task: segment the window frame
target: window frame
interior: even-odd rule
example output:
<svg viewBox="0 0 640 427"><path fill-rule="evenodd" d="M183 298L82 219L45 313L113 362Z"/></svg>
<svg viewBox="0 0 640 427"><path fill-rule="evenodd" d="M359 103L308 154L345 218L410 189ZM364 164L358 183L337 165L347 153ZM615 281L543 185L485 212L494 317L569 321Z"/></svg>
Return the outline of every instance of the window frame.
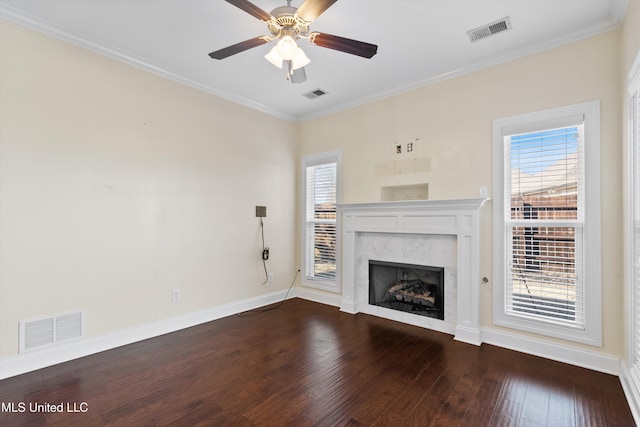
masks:
<svg viewBox="0 0 640 427"><path fill-rule="evenodd" d="M629 74L627 85L628 93L628 113L627 180L627 195L628 199L627 212L626 235L630 237L626 241L625 256L628 303L628 336L627 351L630 379L636 387L640 388L640 274L638 270L640 266L640 251L636 249L637 241L637 230L640 226L638 219L640 215L640 178L636 175L638 172L637 168L640 164L640 53L636 58Z"/></svg>
<svg viewBox="0 0 640 427"><path fill-rule="evenodd" d="M307 201L307 168L310 167L334 163L336 164L336 206L340 203L341 199L340 193L341 171L341 151L331 151L329 152L319 153L305 156L302 158L301 171L301 235L301 280L303 286L337 293L341 293L340 280L340 221L336 214L336 276L334 280L323 278L315 278L309 277L309 268L310 262L308 250L309 244L307 229L306 211Z"/></svg>
<svg viewBox="0 0 640 427"><path fill-rule="evenodd" d="M493 177L494 181L493 220L494 263L493 321L497 325L556 338L602 347L601 280L601 218L600 195L600 101L591 101L583 103L502 118L493 121ZM584 115L584 188L583 267L581 273L584 277L584 319L582 327L578 327L530 317L525 314L515 315L506 311L507 275L510 271L507 258L509 245L507 227L508 223L505 211L505 192L511 190L505 189L505 151L504 135L540 131L561 126L564 119L577 115Z"/></svg>

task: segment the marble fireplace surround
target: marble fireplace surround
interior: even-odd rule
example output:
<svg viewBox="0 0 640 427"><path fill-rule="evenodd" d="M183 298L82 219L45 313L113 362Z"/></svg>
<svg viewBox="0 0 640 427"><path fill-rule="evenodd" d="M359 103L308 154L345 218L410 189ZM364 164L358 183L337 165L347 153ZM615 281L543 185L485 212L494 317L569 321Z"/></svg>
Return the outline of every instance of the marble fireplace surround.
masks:
<svg viewBox="0 0 640 427"><path fill-rule="evenodd" d="M342 290L341 311L353 314L361 312L453 334L456 340L481 345L479 318L480 300L479 295L480 229L479 220L480 210L486 199L464 199L346 204L338 205L338 213L341 223L340 277ZM375 306L368 303L368 262L371 257L385 257L379 260L445 267L445 321Z"/></svg>

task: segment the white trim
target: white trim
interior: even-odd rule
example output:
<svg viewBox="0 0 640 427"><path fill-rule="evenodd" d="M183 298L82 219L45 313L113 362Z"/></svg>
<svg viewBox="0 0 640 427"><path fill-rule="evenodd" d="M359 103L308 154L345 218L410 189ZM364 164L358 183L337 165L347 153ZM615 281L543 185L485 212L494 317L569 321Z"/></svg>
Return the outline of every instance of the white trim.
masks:
<svg viewBox="0 0 640 427"><path fill-rule="evenodd" d="M628 93L630 98L627 99L628 105L626 177L627 185L626 197L627 203L627 219L624 224L625 228L625 236L629 236L625 242L624 255L626 271L627 311L628 315L627 342L627 355L629 363L633 363L635 356L635 312L637 303L635 300L634 277L635 279L634 264L634 197L635 189L633 172L634 170L634 160L635 152L633 130L634 122L632 116L634 110L633 101L635 93L640 87L640 53L636 58L628 79Z"/></svg>
<svg viewBox="0 0 640 427"><path fill-rule="evenodd" d="M341 300L341 296L337 294L333 293L330 294L312 289L306 288L298 287L294 289L294 295L298 298L335 307L340 307Z"/></svg>
<svg viewBox="0 0 640 427"><path fill-rule="evenodd" d="M616 0L616 7L613 11L614 15L610 21L606 19L581 28L573 32L565 33L553 39L540 43L536 43L515 51L510 51L474 64L454 70L419 81L353 101L298 117L299 122L309 121L332 114L347 110L435 84L503 64L525 57L559 47L619 28L622 24L627 2L626 0Z"/></svg>
<svg viewBox="0 0 640 427"><path fill-rule="evenodd" d="M601 218L600 195L600 101L591 101L582 103L497 119L493 121L493 175L494 183L493 238L494 246L493 261L494 281L493 304L493 314L494 324L566 340L597 346L602 346L601 273ZM544 323L507 315L504 310L504 295L506 263L504 187L505 183L504 170L504 129L524 128L533 123L545 123L556 118L569 117L583 113L585 117L584 127L585 137L584 159L586 172L585 177L584 265L585 287L585 331L578 331L574 328Z"/></svg>
<svg viewBox="0 0 640 427"><path fill-rule="evenodd" d="M155 74L182 84L227 100L287 121L296 122L297 118L254 101L223 90L206 85L159 66L144 58L139 57L128 52L112 48L108 46L94 42L69 32L58 26L31 15L25 13L7 5L0 4L0 18L31 29L57 39L94 52L115 60Z"/></svg>
<svg viewBox="0 0 640 427"><path fill-rule="evenodd" d="M318 289L330 292L337 293L341 293L340 268L340 232L341 224L336 212L336 277L335 282L323 280L309 280L306 273L307 263L306 249L307 245L306 240L306 171L307 167L336 162L336 204L339 204L341 200L341 179L342 173L341 150L336 150L327 152L313 154L305 156L301 159L300 180L301 185L300 194L301 245L301 252L300 254L302 262L301 286Z"/></svg>
<svg viewBox="0 0 640 427"><path fill-rule="evenodd" d="M50 347L46 349L32 351L13 357L0 360L0 380L93 354L194 326L281 301L286 296L286 289L276 292L203 310L140 325L112 332L104 335L78 340Z"/></svg>
<svg viewBox="0 0 640 427"><path fill-rule="evenodd" d="M618 28L622 26L624 18L627 8L629 0L612 0L610 7L610 15L614 23L616 23Z"/></svg>
<svg viewBox="0 0 640 427"><path fill-rule="evenodd" d="M620 376L622 382L628 381L629 374L619 358L613 356L546 341L492 328L481 327L482 343L496 346L540 357L613 375ZM340 305L340 297L325 294L311 290L297 288L296 297L336 307ZM633 387L633 393L638 401L637 412L640 415L640 392ZM631 400L627 398L636 417Z"/></svg>
<svg viewBox="0 0 640 427"><path fill-rule="evenodd" d="M342 224L341 234L341 263L340 275L343 289L341 304L341 311L353 314L362 312L448 333L454 333L456 340L480 346L482 339L480 329L480 279L479 275L480 241L480 209L488 199L458 199L452 200L407 201L355 204L342 204L338 206L339 218ZM382 308L368 303L367 291L362 289L357 267L360 254L356 253L358 238L362 233L432 235L448 235L456 237L456 314L449 319L445 313L445 321Z"/></svg>
<svg viewBox="0 0 640 427"><path fill-rule="evenodd" d="M7 5L0 5L0 17L7 20L72 44L88 49L97 53L142 69L208 93L285 120L296 122L308 121L376 101L468 74L571 43L589 37L619 28L622 24L626 8L627 0L616 0L612 6L612 16L569 33L564 33L554 39L530 45L525 48L505 53L471 65L386 91L302 116L294 116L228 92L205 85L158 66L142 58L137 57L127 52L121 51L90 41L43 20Z"/></svg>
<svg viewBox="0 0 640 427"><path fill-rule="evenodd" d="M614 356L590 351L551 342L495 329L491 328L482 328L483 343L494 345L524 353L533 355L609 374L619 376L621 370L620 359Z"/></svg>
<svg viewBox="0 0 640 427"><path fill-rule="evenodd" d="M640 301L637 302L635 288L635 243L634 239L635 219L635 203L636 183L634 177L634 162L636 151L635 128L640 127L640 123L635 123L636 118L634 100L636 94L640 97L640 52L636 57L629 74L627 84L628 95L627 130L627 153L626 174L627 188L626 197L627 203L626 207L625 236L630 236L625 240L624 251L624 256L626 272L625 277L625 282L627 297L627 319L626 350L627 360L622 364L621 383L636 424L640 425L640 382L633 372L637 372L638 367L635 363L636 357L636 323L637 313L640 309Z"/></svg>
<svg viewBox="0 0 640 427"><path fill-rule="evenodd" d="M628 92L631 97L636 91L640 89L640 52L636 57L636 58L631 68L628 78Z"/></svg>
<svg viewBox="0 0 640 427"><path fill-rule="evenodd" d="M621 372L619 376L624 393L628 404L632 413L634 420L637 425L640 425L640 392L636 386L627 364L621 362Z"/></svg>
<svg viewBox="0 0 640 427"><path fill-rule="evenodd" d="M580 113L581 114L574 114L567 116L553 116L546 120L532 122L519 120L517 125L502 127L502 136L509 136L535 132L544 129L555 129L581 125L584 121L584 114Z"/></svg>

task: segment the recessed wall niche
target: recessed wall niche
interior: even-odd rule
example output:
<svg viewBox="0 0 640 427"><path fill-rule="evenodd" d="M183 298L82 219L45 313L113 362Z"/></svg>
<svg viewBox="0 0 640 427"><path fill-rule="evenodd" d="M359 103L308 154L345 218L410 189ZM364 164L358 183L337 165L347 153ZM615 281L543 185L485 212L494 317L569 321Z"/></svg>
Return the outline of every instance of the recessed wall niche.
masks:
<svg viewBox="0 0 640 427"><path fill-rule="evenodd" d="M424 183L422 184L391 186L381 187L381 202L390 201L417 200L428 200L428 183Z"/></svg>

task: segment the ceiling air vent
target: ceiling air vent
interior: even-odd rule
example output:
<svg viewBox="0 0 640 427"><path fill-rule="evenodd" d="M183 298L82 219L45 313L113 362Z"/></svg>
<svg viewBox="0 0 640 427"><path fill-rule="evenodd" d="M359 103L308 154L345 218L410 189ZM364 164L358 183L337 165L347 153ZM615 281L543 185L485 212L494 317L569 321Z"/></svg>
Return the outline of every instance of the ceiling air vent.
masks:
<svg viewBox="0 0 640 427"><path fill-rule="evenodd" d="M316 89L314 90L303 94L303 96L309 99L315 99L322 96L327 94L327 92L321 89Z"/></svg>
<svg viewBox="0 0 640 427"><path fill-rule="evenodd" d="M499 20L468 31L467 33L472 43L474 42L504 31L509 30L512 28L509 16L504 18Z"/></svg>

